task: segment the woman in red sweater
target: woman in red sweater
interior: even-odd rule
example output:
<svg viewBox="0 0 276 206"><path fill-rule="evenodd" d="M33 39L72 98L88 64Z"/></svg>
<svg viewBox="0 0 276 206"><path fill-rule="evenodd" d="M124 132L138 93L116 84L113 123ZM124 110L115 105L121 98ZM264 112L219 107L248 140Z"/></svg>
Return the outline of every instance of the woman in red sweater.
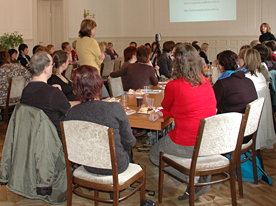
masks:
<svg viewBox="0 0 276 206"><path fill-rule="evenodd" d="M175 127L167 135L163 137L154 145L150 151L150 159L155 165L159 165L159 154L161 151L165 153L185 158L191 158L195 143L200 120L212 116L216 114L216 101L214 92L210 83L202 74L203 66L200 56L194 47L188 44L181 44L176 46L175 55L175 59L173 63L172 81L171 81L166 85L164 98L162 104L163 109L149 116L149 121L153 122L163 116L166 117L173 117L175 122ZM195 199L208 191L209 187L197 187L195 191ZM168 168L168 171L183 179L188 179L188 175L185 175L172 168ZM182 196L177 197L181 201L189 202L189 187ZM210 181L210 177L202 176L201 178L197 177L195 181ZM181 183L173 179L178 186Z"/></svg>

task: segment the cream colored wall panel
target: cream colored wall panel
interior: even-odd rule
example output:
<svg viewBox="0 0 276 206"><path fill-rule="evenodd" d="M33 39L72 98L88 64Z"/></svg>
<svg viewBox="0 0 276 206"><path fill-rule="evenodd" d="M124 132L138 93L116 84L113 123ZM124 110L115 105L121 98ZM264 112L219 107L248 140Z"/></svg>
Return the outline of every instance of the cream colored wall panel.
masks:
<svg viewBox="0 0 276 206"><path fill-rule="evenodd" d="M80 28L81 21L85 18L83 16L84 10L89 10L90 14L95 14L95 18L92 20L95 20L97 24L97 29L96 36L106 37L107 36L123 36L123 24L124 26L123 17L123 9L121 0L105 0L101 1L89 0L69 0L69 38L78 38L78 32Z"/></svg>
<svg viewBox="0 0 276 206"><path fill-rule="evenodd" d="M238 40L230 40L230 43L228 43L232 46L237 46L239 44Z"/></svg>
<svg viewBox="0 0 276 206"><path fill-rule="evenodd" d="M249 45L250 43L250 41L248 40L241 40L241 45Z"/></svg>
<svg viewBox="0 0 276 206"><path fill-rule="evenodd" d="M32 11L33 13L32 6L32 0L13 0L14 5L13 8L14 14L15 14L12 19L13 23L13 29L20 32L22 35L23 33L23 37L29 39L29 38L33 38L33 30Z"/></svg>
<svg viewBox="0 0 276 206"><path fill-rule="evenodd" d="M218 43L219 46L224 46L228 44L228 41L226 40L222 40L218 41Z"/></svg>
<svg viewBox="0 0 276 206"><path fill-rule="evenodd" d="M10 32L10 29L9 31L12 22L10 21L13 19L7 17L11 16L15 15L14 14L12 10L8 10L7 8L13 4L7 2L11 2L8 0L0 0L0 17L1 21L0 26L0 33L3 34L3 33Z"/></svg>

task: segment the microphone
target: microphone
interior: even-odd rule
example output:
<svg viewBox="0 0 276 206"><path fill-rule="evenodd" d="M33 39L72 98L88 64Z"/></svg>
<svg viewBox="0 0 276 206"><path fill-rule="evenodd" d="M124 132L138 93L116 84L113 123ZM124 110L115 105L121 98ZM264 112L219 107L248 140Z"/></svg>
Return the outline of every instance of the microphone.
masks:
<svg viewBox="0 0 276 206"><path fill-rule="evenodd" d="M161 34L159 33L160 34L156 34L155 37L156 42L160 42L161 40Z"/></svg>

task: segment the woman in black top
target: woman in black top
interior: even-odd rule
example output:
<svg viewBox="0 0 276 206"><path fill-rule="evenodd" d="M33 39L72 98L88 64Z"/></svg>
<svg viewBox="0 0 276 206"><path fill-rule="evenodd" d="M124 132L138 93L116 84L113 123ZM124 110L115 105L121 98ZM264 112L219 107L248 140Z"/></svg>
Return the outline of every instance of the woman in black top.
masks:
<svg viewBox="0 0 276 206"><path fill-rule="evenodd" d="M271 28L269 24L267 23L262 23L260 27L260 31L262 35L260 35L259 40L261 42L272 40L276 41L276 40L275 36L271 33L269 32L271 32Z"/></svg>
<svg viewBox="0 0 276 206"><path fill-rule="evenodd" d="M52 56L54 64L55 64L53 68L53 72L52 76L48 79L47 83L51 85L56 86L61 89L63 93L64 93L68 100L69 101L74 101L75 99L75 97L72 90L72 86L71 81L61 74L67 69L67 68L69 64L68 53L62 50L57 50L59 51L55 51Z"/></svg>
<svg viewBox="0 0 276 206"><path fill-rule="evenodd" d="M28 46L25 44L20 44L18 50L19 51L19 55L17 59L17 61L23 65L25 67L29 69L30 56L29 58L28 53Z"/></svg>

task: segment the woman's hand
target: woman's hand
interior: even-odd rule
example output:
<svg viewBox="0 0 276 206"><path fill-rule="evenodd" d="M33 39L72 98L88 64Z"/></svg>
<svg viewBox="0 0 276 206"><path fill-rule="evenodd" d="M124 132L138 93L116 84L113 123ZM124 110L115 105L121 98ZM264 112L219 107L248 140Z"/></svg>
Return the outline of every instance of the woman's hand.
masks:
<svg viewBox="0 0 276 206"><path fill-rule="evenodd" d="M157 64L154 68L157 72L160 68Z"/></svg>
<svg viewBox="0 0 276 206"><path fill-rule="evenodd" d="M58 84L54 84L51 86L56 87L62 91L62 89L60 85Z"/></svg>
<svg viewBox="0 0 276 206"><path fill-rule="evenodd" d="M101 54L99 57L100 60L104 60L105 56L105 55L102 51Z"/></svg>
<svg viewBox="0 0 276 206"><path fill-rule="evenodd" d="M163 116L163 113L160 111L157 112L149 115L149 121L152 122L156 122L159 118Z"/></svg>

